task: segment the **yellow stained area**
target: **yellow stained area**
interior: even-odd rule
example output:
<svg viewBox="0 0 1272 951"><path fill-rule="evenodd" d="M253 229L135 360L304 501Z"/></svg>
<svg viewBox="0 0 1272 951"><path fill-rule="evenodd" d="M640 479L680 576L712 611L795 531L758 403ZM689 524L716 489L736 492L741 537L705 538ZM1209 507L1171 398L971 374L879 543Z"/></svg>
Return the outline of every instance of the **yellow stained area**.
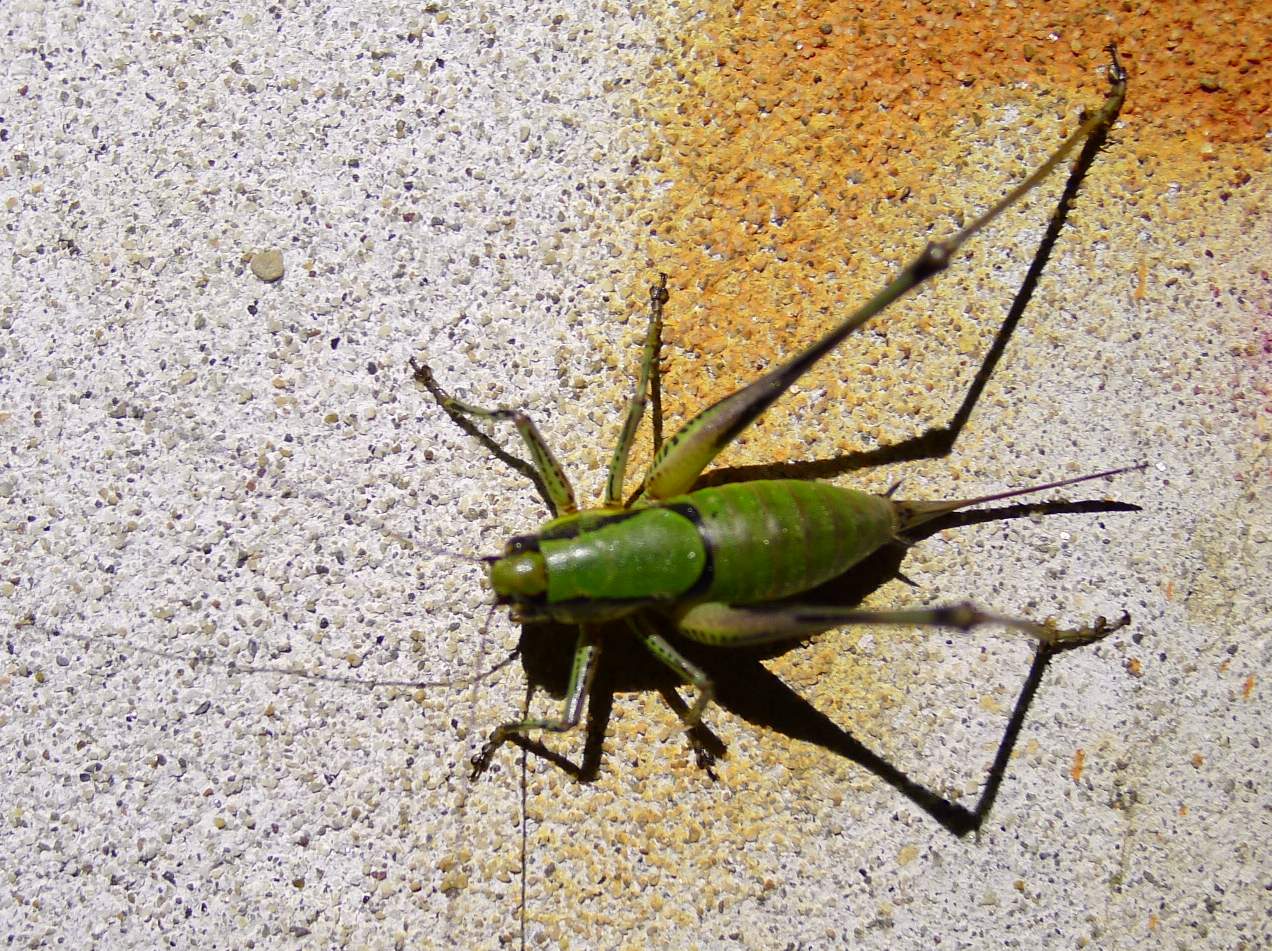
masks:
<svg viewBox="0 0 1272 951"><path fill-rule="evenodd" d="M654 127L646 176L650 191L638 220L649 224L628 297L639 301L652 268L668 272L672 297L667 309L665 401L670 418L685 418L816 337L877 288L923 244L930 223L940 235L955 229L956 216L982 210L1072 129L1080 107L1101 102L1106 44L1116 40L1131 75L1131 91L1111 150L1097 164L1096 175L1146 212L1163 189L1183 176L1206 182L1207 199L1221 202L1265 164L1272 77L1262 39L1272 34L1270 9L1218 3L1160 4L949 5L709 3L688 20L667 23L665 61L654 71L642 101ZM891 314L869 331L847 365L810 375L809 387L826 391L814 404L796 399L792 412L833 406L867 434L885 418L928 410L927 387L905 364L914 356L913 333L892 344L878 340ZM911 331L963 366L993 330L998 315L946 311L917 315ZM1009 110L1019 117L1015 128L1001 131L1015 164L995 164L992 154L969 151L981 124ZM820 449L843 451L869 445L847 427ZM780 458L807 455L789 439L765 446ZM890 408L857 407L887 392ZM1135 291L1142 297L1150 263L1144 261ZM1035 217L1040 226L1051 209L1040 203Z"/></svg>

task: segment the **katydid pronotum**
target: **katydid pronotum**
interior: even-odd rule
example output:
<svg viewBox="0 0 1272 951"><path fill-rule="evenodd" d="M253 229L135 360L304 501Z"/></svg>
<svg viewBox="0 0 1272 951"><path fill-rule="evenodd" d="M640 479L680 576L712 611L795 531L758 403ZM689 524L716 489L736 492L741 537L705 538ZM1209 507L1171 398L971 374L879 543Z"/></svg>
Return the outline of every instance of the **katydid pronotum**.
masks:
<svg viewBox="0 0 1272 951"><path fill-rule="evenodd" d="M713 680L663 636L668 629L689 640L724 648L806 637L840 625L923 625L967 629L991 623L1025 633L1045 651L1092 642L1128 624L1129 615L1070 629L982 610L969 603L895 611L875 611L806 603L800 597L930 520L968 506L1115 475L1133 466L1011 491L945 501L902 501L810 480L770 479L693 489L710 462L817 362L889 305L949 266L962 245L1034 188L1082 144L1098 149L1125 100L1126 75L1113 48L1106 101L1036 169L989 209L948 239L932 242L868 302L816 342L786 362L699 413L664 443L656 419L654 458L639 490L625 502L622 498L628 455L647 403L657 391L663 310L669 298L665 275L650 289L650 319L637 382L610 465L604 499L598 508L579 510L569 480L531 419L522 410L482 408L454 398L440 387L428 366L411 361L415 378L455 420L512 421L527 449L554 516L534 534L512 536L501 555L484 558L496 599L520 622L550 621L577 626L577 642L563 707L556 718L522 718L498 726L472 761L474 777L484 771L501 745L534 732L562 733L578 725L601 652L603 623L621 621L655 658L696 689L696 698L680 714L691 737L713 697Z"/></svg>

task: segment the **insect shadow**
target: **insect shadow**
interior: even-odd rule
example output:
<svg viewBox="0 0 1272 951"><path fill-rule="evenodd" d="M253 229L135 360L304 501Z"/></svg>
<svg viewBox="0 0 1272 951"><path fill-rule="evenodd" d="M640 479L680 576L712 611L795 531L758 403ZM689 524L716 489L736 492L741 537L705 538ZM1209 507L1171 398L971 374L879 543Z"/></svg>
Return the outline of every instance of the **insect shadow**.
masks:
<svg viewBox="0 0 1272 951"><path fill-rule="evenodd" d="M849 730L837 724L770 672L762 663L807 643L809 639L779 642L757 647L720 649L690 641L670 630L663 632L687 657L707 671L716 686L714 702L752 725L815 745L864 767L897 790L957 837L978 830L992 809L1026 715L1052 657L1072 647L1039 645L1002 735L978 801L971 807L946 799L869 748ZM620 623L606 640L606 653L589 695L586 735L579 763L531 738L516 736L510 741L547 760L580 781L591 782L598 776L615 694L656 689L678 715L686 706L676 689L684 684L636 643ZM571 666L568 630L563 624L534 623L523 625L518 648L530 695L541 688L554 697L564 696ZM1055 501L952 514L928 524L913 534L914 543L950 528L1043 515L1140 512L1138 505L1113 501ZM900 569L906 548L899 543L885 548L811 593L819 603L853 607L891 579L905 579ZM709 762L726 754L726 748L716 735L700 722L691 735L696 747L707 754L702 766L714 778Z"/></svg>

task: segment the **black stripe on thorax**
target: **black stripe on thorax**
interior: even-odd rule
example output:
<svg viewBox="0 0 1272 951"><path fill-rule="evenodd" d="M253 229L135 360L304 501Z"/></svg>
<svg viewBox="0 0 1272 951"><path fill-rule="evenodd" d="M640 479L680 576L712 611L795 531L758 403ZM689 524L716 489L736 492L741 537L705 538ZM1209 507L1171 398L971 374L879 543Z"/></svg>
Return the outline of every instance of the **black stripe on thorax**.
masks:
<svg viewBox="0 0 1272 951"><path fill-rule="evenodd" d="M680 502L661 506L675 512L690 521L694 526L702 543L704 554L704 564L693 586L680 597L686 600L695 600L705 596L713 584L715 571L715 549L714 542L704 530L702 516L697 507L688 502Z"/></svg>

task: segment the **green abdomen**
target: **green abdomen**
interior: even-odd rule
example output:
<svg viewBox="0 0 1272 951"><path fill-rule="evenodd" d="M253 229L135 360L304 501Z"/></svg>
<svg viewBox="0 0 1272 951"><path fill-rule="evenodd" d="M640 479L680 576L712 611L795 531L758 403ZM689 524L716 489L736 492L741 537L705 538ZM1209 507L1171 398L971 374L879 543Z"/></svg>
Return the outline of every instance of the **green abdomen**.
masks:
<svg viewBox="0 0 1272 951"><path fill-rule="evenodd" d="M665 505L689 504L698 514L698 525L706 550L711 577L705 591L694 591L695 599L741 604L769 601L803 592L837 576L894 538L897 527L894 506L888 499L819 482L796 480L760 480L695 491L666 501Z"/></svg>

